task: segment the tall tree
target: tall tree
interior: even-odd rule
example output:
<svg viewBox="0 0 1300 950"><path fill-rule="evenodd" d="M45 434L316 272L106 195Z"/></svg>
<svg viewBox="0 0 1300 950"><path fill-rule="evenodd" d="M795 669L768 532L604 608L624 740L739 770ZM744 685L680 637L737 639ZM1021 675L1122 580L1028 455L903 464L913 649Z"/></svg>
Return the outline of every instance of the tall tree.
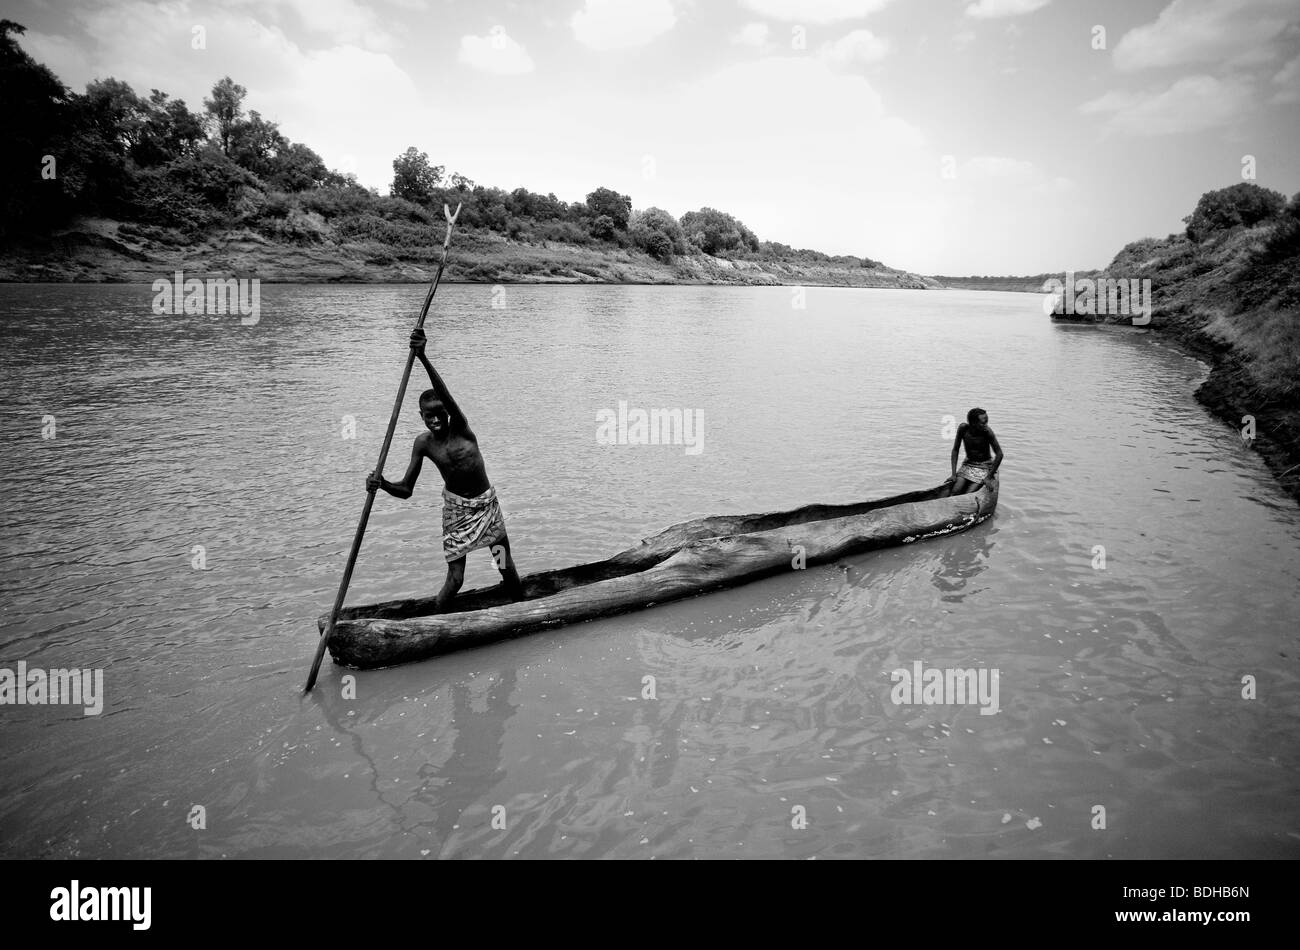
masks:
<svg viewBox="0 0 1300 950"><path fill-rule="evenodd" d="M183 99L169 99L169 95L153 88L149 99L143 104L145 119L136 145L132 152L132 158L140 167L154 167L192 153L205 137L200 117L190 112Z"/></svg>
<svg viewBox="0 0 1300 950"><path fill-rule="evenodd" d="M620 230L626 230L631 212L632 202L630 196L620 194L610 189L600 186L587 196L586 203L595 217L603 215L610 217L614 227Z"/></svg>
<svg viewBox="0 0 1300 950"><path fill-rule="evenodd" d="M391 187L391 193L395 196L421 204L429 203L434 188L440 184L445 166L431 166L427 154L418 150L413 146L393 161L394 177Z"/></svg>
<svg viewBox="0 0 1300 950"><path fill-rule="evenodd" d="M127 153L138 145L146 119L145 105L127 82L110 77L88 83L83 98L86 117L92 122L107 147L111 147L115 153L125 160Z"/></svg>
<svg viewBox="0 0 1300 950"><path fill-rule="evenodd" d="M252 110L247 120L237 120L230 130L228 156L238 164L264 179L271 177L277 157L288 148L289 142L280 132L276 123L264 120L257 111Z"/></svg>
<svg viewBox="0 0 1300 950"><path fill-rule="evenodd" d="M242 106L247 90L227 76L214 85L211 99L205 98L203 103L217 141L225 155L230 156L231 137L234 129L243 116Z"/></svg>
<svg viewBox="0 0 1300 950"><path fill-rule="evenodd" d="M0 191L0 236L37 223L35 219L61 213L67 163L64 131L70 116L69 92L48 68L35 62L18 44L15 37L25 32L24 26L4 18L0 23L0 127L4 128L6 143L0 150L0 178L5 184ZM41 179L45 155L55 156L58 178L52 180Z"/></svg>
<svg viewBox="0 0 1300 950"><path fill-rule="evenodd" d="M274 185L282 190L292 192L309 190L323 185L330 180L330 173L320 156L307 146L301 143L291 143L277 155L269 180Z"/></svg>

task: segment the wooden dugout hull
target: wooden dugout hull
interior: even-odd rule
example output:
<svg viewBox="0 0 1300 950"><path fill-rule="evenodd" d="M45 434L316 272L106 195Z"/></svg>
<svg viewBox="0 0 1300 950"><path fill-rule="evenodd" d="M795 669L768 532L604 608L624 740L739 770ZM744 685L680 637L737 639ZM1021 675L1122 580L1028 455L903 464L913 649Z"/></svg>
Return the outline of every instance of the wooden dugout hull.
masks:
<svg viewBox="0 0 1300 950"><path fill-rule="evenodd" d="M551 628L645 608L662 603L741 584L792 569L799 551L809 567L862 551L916 541L964 530L988 518L997 507L998 479L993 476L979 491L951 498L937 497L945 486L872 501L841 505L811 505L785 512L704 518L675 525L606 560L523 577L525 599L511 602L498 586L460 593L451 612L432 614L433 597L395 601L344 608L328 646L335 663L361 669L391 666ZM323 615L317 623L322 632L329 619Z"/></svg>

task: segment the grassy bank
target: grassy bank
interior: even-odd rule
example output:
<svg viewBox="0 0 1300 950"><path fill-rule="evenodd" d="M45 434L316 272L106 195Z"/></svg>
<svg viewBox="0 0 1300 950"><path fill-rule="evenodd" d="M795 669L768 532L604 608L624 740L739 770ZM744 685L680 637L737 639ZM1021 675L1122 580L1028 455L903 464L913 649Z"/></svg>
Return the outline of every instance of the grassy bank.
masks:
<svg viewBox="0 0 1300 950"><path fill-rule="evenodd" d="M1211 364L1210 376L1196 391L1197 398L1233 429L1242 432L1253 417L1255 432L1253 444L1290 494L1300 502L1300 196L1252 221L1255 215L1234 215L1230 207L1245 193L1237 186L1205 195L1189 220L1188 232L1161 239L1143 239L1125 246L1100 276L1123 280L1150 279L1153 308L1150 328L1173 339ZM1129 323L1129 316L1113 314L1085 317L1058 315L1054 319Z"/></svg>
<svg viewBox="0 0 1300 950"><path fill-rule="evenodd" d="M396 243L375 239L357 239L342 233L318 214L306 234L287 239L258 228L210 229L196 236L181 230L99 218L82 219L69 226L0 250L0 281L151 282L181 269L187 277L256 277L269 282L425 282L431 279L441 248L442 228L431 225L423 229L428 243ZM921 289L938 287L932 279L855 259L785 259L768 255L714 256L694 248L665 262L637 248L594 242L584 245L545 240L518 240L482 227L457 230L444 280L495 283L534 282L842 286Z"/></svg>

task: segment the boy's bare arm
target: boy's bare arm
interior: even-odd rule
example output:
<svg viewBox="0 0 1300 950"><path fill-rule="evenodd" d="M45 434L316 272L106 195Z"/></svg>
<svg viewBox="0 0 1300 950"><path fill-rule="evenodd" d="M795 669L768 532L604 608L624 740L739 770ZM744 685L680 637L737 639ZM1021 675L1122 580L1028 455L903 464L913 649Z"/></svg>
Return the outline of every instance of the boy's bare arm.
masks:
<svg viewBox="0 0 1300 950"><path fill-rule="evenodd" d="M433 388L447 410L451 427L460 431L468 431L468 420L454 399L440 376L427 357L425 349L426 339L422 330L417 330L412 333L411 346L429 376Z"/></svg>
<svg viewBox="0 0 1300 950"><path fill-rule="evenodd" d="M373 472L369 475L366 481L367 490L382 489L394 497L405 499L410 499L421 470L424 454L421 438L417 437L413 446L411 458L407 471L400 482L389 482Z"/></svg>
<svg viewBox="0 0 1300 950"><path fill-rule="evenodd" d="M966 423L961 423L958 427L951 455L951 468L954 478L957 470L957 463L963 439L964 432L967 426Z"/></svg>
<svg viewBox="0 0 1300 950"><path fill-rule="evenodd" d="M1002 462L1004 455L996 436L991 429L988 429L990 446L995 450L995 457L989 474L996 473Z"/></svg>

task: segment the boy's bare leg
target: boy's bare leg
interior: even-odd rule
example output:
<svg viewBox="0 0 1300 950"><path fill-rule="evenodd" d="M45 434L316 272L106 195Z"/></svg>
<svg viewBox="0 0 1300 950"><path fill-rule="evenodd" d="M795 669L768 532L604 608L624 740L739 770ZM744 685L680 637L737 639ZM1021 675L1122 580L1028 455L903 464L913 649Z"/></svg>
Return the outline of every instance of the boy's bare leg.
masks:
<svg viewBox="0 0 1300 950"><path fill-rule="evenodd" d="M523 595L523 587L511 554L510 543L507 535L503 535L500 541L491 547L491 552L495 565L503 577L503 584L512 595L517 598Z"/></svg>
<svg viewBox="0 0 1300 950"><path fill-rule="evenodd" d="M959 475L953 483L948 496L955 496L963 494L970 490L972 483Z"/></svg>
<svg viewBox="0 0 1300 950"><path fill-rule="evenodd" d="M443 612L459 591L463 583L466 563L466 558L463 556L455 560L447 562L447 575L443 586L435 600L435 612Z"/></svg>

